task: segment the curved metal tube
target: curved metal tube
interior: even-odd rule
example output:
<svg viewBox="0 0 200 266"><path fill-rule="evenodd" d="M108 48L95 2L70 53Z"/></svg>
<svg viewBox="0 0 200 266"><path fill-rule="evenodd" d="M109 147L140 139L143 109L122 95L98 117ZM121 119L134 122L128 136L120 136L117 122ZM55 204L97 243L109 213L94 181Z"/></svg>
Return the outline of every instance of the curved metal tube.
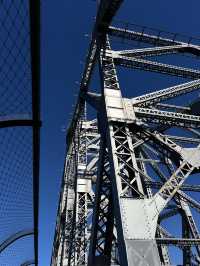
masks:
<svg viewBox="0 0 200 266"><path fill-rule="evenodd" d="M0 244L0 254L3 251L10 245L14 242L26 236L33 235L34 235L34 230L32 229L30 230L25 230L17 232L17 233L12 235L5 240Z"/></svg>
<svg viewBox="0 0 200 266"><path fill-rule="evenodd" d="M27 261L21 264L20 266L27 266L35 264L35 261L34 260L31 260Z"/></svg>
<svg viewBox="0 0 200 266"><path fill-rule="evenodd" d="M10 115L0 116L0 128L8 127L23 126L33 126L33 122L32 117L28 114L13 114L15 115Z"/></svg>

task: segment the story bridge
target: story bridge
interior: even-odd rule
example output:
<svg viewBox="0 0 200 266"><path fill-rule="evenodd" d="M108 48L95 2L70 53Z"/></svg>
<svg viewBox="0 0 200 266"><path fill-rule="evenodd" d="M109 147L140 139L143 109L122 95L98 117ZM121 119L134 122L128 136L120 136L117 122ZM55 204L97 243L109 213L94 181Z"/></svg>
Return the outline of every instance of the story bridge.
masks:
<svg viewBox="0 0 200 266"><path fill-rule="evenodd" d="M124 23L119 27L114 18L124 0L101 0L99 6L86 61L85 69L82 77L78 99L73 118L67 134L67 150L57 218L51 265L172 265L172 256L175 251L179 256L179 265L200 265L199 215L200 209L199 196L200 186L199 182L200 150L200 105L198 95L200 84L200 70L195 67L194 60L199 60L200 51L199 40L192 38L136 25ZM1 154L0 180L1 184L0 239L0 265L38 265L38 219L39 167L40 89L40 37L40 8L39 1L33 0L5 0L0 3L1 58L0 56L1 106L0 128ZM132 91L132 97L123 97L126 88L121 88L119 82L123 77L127 68L160 74L177 78L175 85L162 89L146 88L149 92L136 97ZM180 58L190 57L193 63L190 67L182 65ZM92 87L92 79L99 80L99 86ZM118 68L123 68L123 75L117 76ZM115 45L117 40L121 41L119 45ZM133 79L133 88L140 87L135 85ZM97 67L100 75L97 79ZM129 49L123 48L129 44ZM171 233L176 229L176 235Z"/></svg>
<svg viewBox="0 0 200 266"><path fill-rule="evenodd" d="M200 70L193 67L183 66L179 59L188 56L193 60L199 60L200 51L199 40L161 31L126 23L120 27L116 26L114 18L124 1L120 0L101 0L99 6L80 86L79 94L73 117L67 133L67 147L63 178L61 189L51 264L52 266L95 265L148 266L172 265L172 252L179 254L179 265L200 265L200 257L199 220L200 204L197 196L199 192L200 142L200 101L197 94L200 84ZM126 88L121 89L119 80L123 79L126 68L152 72L177 78L175 85L162 89L157 88L139 96L134 96L134 89L131 98L123 97ZM176 236L169 231L174 228L178 228ZM117 74L119 67L124 69L119 78ZM115 40L121 40L121 45L115 46ZM133 79L132 87L136 89L140 84L135 84ZM128 41L129 49L125 49L124 44ZM189 105L188 99L193 99Z"/></svg>

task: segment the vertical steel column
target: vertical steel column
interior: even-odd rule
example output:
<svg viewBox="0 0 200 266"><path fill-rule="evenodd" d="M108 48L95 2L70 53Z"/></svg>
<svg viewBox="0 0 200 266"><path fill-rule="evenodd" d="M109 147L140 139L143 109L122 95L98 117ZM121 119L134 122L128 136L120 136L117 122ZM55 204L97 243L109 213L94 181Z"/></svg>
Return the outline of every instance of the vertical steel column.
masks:
<svg viewBox="0 0 200 266"><path fill-rule="evenodd" d="M114 219L112 207L112 192L110 176L110 169L106 147L106 140L103 136L100 145L100 152L99 157L97 177L96 188L95 201L93 211L93 216L91 237L88 266L106 265L106 266L110 265L111 255L111 248L113 233L113 229Z"/></svg>
<svg viewBox="0 0 200 266"><path fill-rule="evenodd" d="M86 175L87 163L87 149L88 151L87 142L87 125L85 125L86 120L83 118L80 128L80 141L79 145L78 164L78 169L76 199L76 220L74 241L75 245L75 265L86 265L87 261L87 252L88 230L87 219L88 217L88 209L87 205L89 200L88 198L91 190L91 179Z"/></svg>
<svg viewBox="0 0 200 266"><path fill-rule="evenodd" d="M124 105L117 78L113 59L112 58L109 53L109 44L107 40L107 45L102 49L100 61L100 69L103 88L103 93L105 108L102 112L104 115L104 121L107 121L107 140L110 169L110 174L112 182L112 192L116 222L116 226L118 241L119 256L121 265L135 265L138 258L134 257L134 251L141 248L141 244L135 243L135 248L133 243L126 228L126 220L130 214L126 213L124 209L129 208L130 204L134 204L134 199L139 199L144 197L144 191L143 193L142 183L138 174L137 163L133 151L133 147L128 125L126 122L127 117L124 109ZM153 258L155 265L160 265L158 255ZM156 249L152 248L152 252L155 253ZM96 238L93 234L91 238Z"/></svg>
<svg viewBox="0 0 200 266"><path fill-rule="evenodd" d="M38 0L29 0L30 24L30 28L31 34L30 32L31 60L32 82L32 108L33 130L33 198L34 220L34 245L35 265L38 266L38 231L39 197L39 173L40 151L40 146L39 148L40 142L40 1Z"/></svg>
<svg viewBox="0 0 200 266"><path fill-rule="evenodd" d="M191 265L191 248L189 245L188 247L184 247L183 250L183 266L187 266ZM182 212L182 237L185 238L190 238L190 233L187 221L186 220L185 213Z"/></svg>

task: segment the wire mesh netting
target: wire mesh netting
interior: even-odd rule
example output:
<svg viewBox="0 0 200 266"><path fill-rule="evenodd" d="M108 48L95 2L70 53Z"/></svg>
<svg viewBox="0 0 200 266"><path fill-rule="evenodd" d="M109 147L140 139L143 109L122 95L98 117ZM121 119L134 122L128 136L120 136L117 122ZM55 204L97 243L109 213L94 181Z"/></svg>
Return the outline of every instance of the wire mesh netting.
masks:
<svg viewBox="0 0 200 266"><path fill-rule="evenodd" d="M35 260L30 260L31 257L32 259L34 255L33 250L33 244L34 240L32 236L28 236L18 240L13 244L9 245L5 250L5 251L0 254L0 256L1 266L15 266L32 265L33 263L32 264L28 264L28 262L32 262Z"/></svg>
<svg viewBox="0 0 200 266"><path fill-rule="evenodd" d="M34 263L37 265L37 233L37 219L35 209L37 209L37 196L38 188L35 181L38 177L34 176L35 172L34 168L37 164L34 160L36 151L39 145L35 138L35 128L34 113L35 108L33 98L33 78L33 56L34 46L37 46L32 37L33 31L33 6L38 5L39 1L25 0L1 0L0 3L0 189L0 266L31 265ZM20 126L16 124L16 119L21 121ZM9 126L4 124L5 121L10 121ZM28 127L26 120L31 121Z"/></svg>
<svg viewBox="0 0 200 266"><path fill-rule="evenodd" d="M33 184L32 179L32 129L25 127L17 127L15 128L6 128L0 130L0 159L1 163L0 172L1 187L0 202L1 202L0 209L0 240L1 242L9 236L21 230L33 228L33 218L32 201L33 197L32 188Z"/></svg>
<svg viewBox="0 0 200 266"><path fill-rule="evenodd" d="M31 104L31 83L30 40L29 5L29 1L9 0L0 1L0 55L0 87L1 91L0 104L0 111L1 115L6 115L23 113L27 113L31 114L32 105Z"/></svg>

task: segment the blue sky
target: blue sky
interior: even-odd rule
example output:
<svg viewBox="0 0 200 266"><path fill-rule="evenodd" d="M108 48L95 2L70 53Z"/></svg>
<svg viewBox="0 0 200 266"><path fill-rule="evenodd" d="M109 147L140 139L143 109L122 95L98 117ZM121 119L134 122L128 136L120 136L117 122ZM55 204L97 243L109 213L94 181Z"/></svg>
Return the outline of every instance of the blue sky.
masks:
<svg viewBox="0 0 200 266"><path fill-rule="evenodd" d="M47 0L42 2L42 67L41 94L42 117L43 124L41 132L41 172L40 177L41 181L40 196L40 248L39 246L40 257L39 266L49 266L52 247L60 185L64 162L65 147L65 130L73 110L72 106L75 102L78 89L77 81L80 82L83 65L90 39L87 35L92 30L97 3L91 0L61 0L57 1ZM159 0L149 1L142 0L138 1L129 0L125 0L119 13L117 18L134 23L162 29L169 31L195 36L200 38L200 27L199 16L200 4L199 0L186 1L174 0L163 1ZM129 89L128 94L133 96L138 93L136 89L142 86L137 79L135 90L131 91Z"/></svg>

